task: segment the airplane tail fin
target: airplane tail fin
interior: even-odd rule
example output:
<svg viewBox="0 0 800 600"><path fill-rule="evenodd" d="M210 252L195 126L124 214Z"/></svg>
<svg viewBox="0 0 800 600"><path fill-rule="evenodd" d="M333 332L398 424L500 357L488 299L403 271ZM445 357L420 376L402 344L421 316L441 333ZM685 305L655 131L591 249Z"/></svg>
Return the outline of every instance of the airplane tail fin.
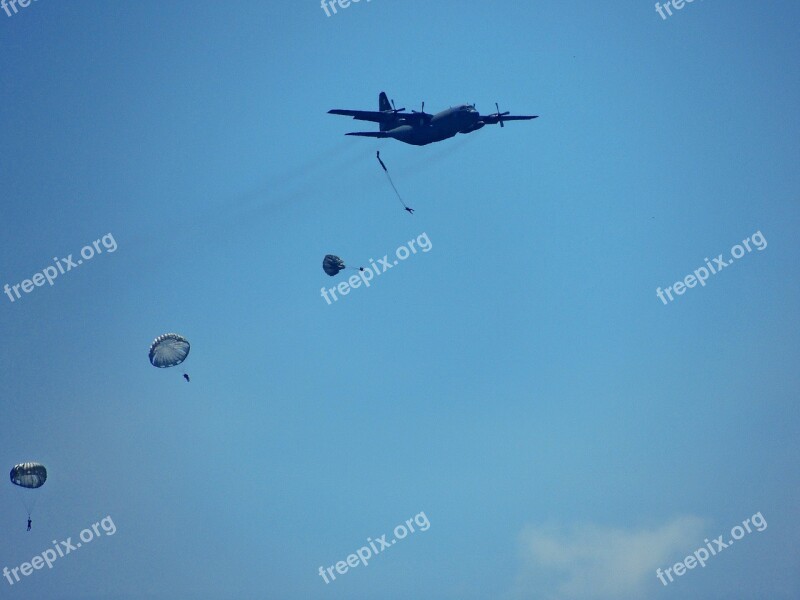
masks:
<svg viewBox="0 0 800 600"><path fill-rule="evenodd" d="M393 109L390 104L389 100L385 92L381 92L379 96L379 111L385 111Z"/></svg>
<svg viewBox="0 0 800 600"><path fill-rule="evenodd" d="M389 100L385 92L381 92L379 95L379 111L387 111L392 110ZM389 128L388 124L380 123L379 130L383 131Z"/></svg>

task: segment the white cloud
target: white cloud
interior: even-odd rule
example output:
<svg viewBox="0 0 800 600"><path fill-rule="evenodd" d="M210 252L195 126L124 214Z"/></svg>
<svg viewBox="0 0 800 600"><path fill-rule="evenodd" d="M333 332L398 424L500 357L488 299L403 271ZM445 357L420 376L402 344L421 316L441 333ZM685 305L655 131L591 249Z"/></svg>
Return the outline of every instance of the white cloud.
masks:
<svg viewBox="0 0 800 600"><path fill-rule="evenodd" d="M655 586L662 586L655 574L657 568L669 566L682 559L699 546L704 538L702 519L686 516L676 518L661 527L649 529L628 530L590 525L566 529L550 527L527 527L521 534L523 570L519 577L517 595L521 597L545 598L549 600L598 600L652 597Z"/></svg>

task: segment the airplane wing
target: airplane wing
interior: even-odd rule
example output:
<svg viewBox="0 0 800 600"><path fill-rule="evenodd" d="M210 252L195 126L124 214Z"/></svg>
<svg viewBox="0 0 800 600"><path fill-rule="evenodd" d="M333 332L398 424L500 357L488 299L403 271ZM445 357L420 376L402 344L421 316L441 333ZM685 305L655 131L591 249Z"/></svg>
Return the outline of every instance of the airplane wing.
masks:
<svg viewBox="0 0 800 600"><path fill-rule="evenodd" d="M494 114L491 115L481 116L480 119L482 121L487 125L500 123L501 118L503 122L507 121L522 120L531 120L539 117L537 116L520 116L508 115L500 117Z"/></svg>
<svg viewBox="0 0 800 600"><path fill-rule="evenodd" d="M375 111L364 111L340 109L333 109L328 111L328 113L337 115L350 116L354 119L381 123L389 123L398 120L398 117L402 117L406 116L404 113Z"/></svg>
<svg viewBox="0 0 800 600"><path fill-rule="evenodd" d="M386 138L391 137L385 132L351 132L344 135L355 136L369 137L380 138Z"/></svg>

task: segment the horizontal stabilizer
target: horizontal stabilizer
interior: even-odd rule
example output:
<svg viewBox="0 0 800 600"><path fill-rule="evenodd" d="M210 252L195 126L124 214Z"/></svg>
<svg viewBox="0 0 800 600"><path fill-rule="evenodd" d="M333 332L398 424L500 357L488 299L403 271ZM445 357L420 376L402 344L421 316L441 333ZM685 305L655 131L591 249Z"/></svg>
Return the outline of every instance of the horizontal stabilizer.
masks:
<svg viewBox="0 0 800 600"><path fill-rule="evenodd" d="M371 137L378 138L386 138L390 137L387 132L351 132L344 135L353 136Z"/></svg>
<svg viewBox="0 0 800 600"><path fill-rule="evenodd" d="M386 112L364 111L340 109L333 109L328 111L329 114L348 116L354 118L352 119L369 121L381 123L387 123L394 122L397 118L395 112Z"/></svg>

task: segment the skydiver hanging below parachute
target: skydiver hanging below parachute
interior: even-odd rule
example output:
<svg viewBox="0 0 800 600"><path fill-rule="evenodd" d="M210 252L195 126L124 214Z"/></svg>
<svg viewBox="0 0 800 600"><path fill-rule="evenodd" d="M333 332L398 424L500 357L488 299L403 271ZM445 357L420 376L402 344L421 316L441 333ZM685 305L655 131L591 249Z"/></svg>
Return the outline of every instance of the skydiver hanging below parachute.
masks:
<svg viewBox="0 0 800 600"><path fill-rule="evenodd" d="M23 489L24 498L23 503L27 512L27 531L31 531L32 522L31 517L31 513L35 505L38 498L38 491L30 495L32 490L35 490L43 486L47 478L47 470L43 464L35 462L27 462L15 465L11 470L10 475L11 483Z"/></svg>
<svg viewBox="0 0 800 600"><path fill-rule="evenodd" d="M159 368L167 368L176 366L182 363L188 355L190 350L190 345L187 339L180 335L175 333L167 333L156 338L151 345L149 352L149 359L152 365ZM184 373L183 376L186 381L190 381L188 373Z"/></svg>
<svg viewBox="0 0 800 600"><path fill-rule="evenodd" d="M380 157L380 153L381 152L377 151L377 158L381 166L385 172L389 181L395 192L398 198L406 211L413 215L414 209L407 206L401 197L394 183L393 182L386 166Z"/></svg>

